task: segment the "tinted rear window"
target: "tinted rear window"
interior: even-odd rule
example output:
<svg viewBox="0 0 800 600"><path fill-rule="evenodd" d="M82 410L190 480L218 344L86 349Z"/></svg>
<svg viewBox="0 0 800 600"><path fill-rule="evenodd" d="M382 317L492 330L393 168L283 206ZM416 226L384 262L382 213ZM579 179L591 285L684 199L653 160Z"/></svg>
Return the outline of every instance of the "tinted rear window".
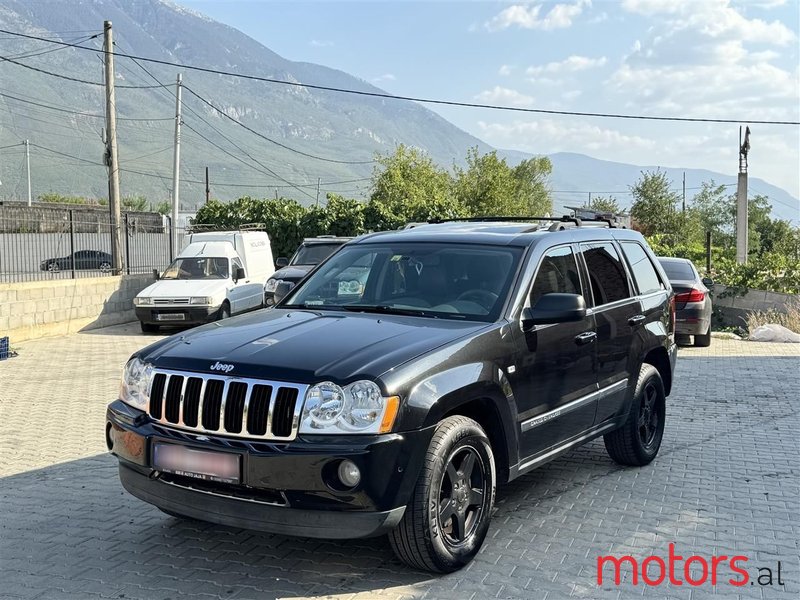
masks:
<svg viewBox="0 0 800 600"><path fill-rule="evenodd" d="M695 274L693 268L688 262L678 261L660 261L662 266L668 277L671 281L678 280L691 280L695 279Z"/></svg>

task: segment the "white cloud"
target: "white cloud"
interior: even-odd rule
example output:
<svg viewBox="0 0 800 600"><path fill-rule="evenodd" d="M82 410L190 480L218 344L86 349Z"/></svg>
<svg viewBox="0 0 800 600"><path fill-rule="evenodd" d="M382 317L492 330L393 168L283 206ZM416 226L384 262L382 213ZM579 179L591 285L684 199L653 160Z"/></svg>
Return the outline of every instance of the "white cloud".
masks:
<svg viewBox="0 0 800 600"><path fill-rule="evenodd" d="M509 76L513 70L513 66L503 64L499 69L497 73L501 76Z"/></svg>
<svg viewBox="0 0 800 600"><path fill-rule="evenodd" d="M555 4L544 14L542 10L544 4L516 4L506 8L484 24L489 31L499 31L513 26L517 26L524 29L549 30L567 28L571 26L574 19L581 15L584 9L591 6L591 0L578 0L571 4Z"/></svg>
<svg viewBox="0 0 800 600"><path fill-rule="evenodd" d="M607 63L607 58L604 56L597 58L586 57L584 56L573 55L561 61L551 62L544 65L534 66L529 67L526 71L527 75L537 76L543 74L557 74L567 72L575 72L603 66Z"/></svg>
<svg viewBox="0 0 800 600"><path fill-rule="evenodd" d="M485 104L489 104L506 106L525 107L529 107L533 105L534 101L533 97L523 94L515 90L498 86L496 86L492 89L483 91L475 96L475 100Z"/></svg>
<svg viewBox="0 0 800 600"><path fill-rule="evenodd" d="M652 149L656 147L656 141L636 135L629 135L616 130L605 128L586 122L569 121L565 122L547 119L533 121L515 121L511 123L488 123L480 121L478 125L486 141L498 147L519 147L519 140L534 140L538 148L546 148L548 153L563 151L573 151L586 152L602 150L615 150L621 147L629 149Z"/></svg>
<svg viewBox="0 0 800 600"><path fill-rule="evenodd" d="M394 81L396 80L396 76L394 74L390 73L385 73L372 79L373 82L378 83L388 81Z"/></svg>
<svg viewBox="0 0 800 600"><path fill-rule="evenodd" d="M334 42L327 40L319 40L314 39L309 42L310 46L318 47L330 47L334 46Z"/></svg>

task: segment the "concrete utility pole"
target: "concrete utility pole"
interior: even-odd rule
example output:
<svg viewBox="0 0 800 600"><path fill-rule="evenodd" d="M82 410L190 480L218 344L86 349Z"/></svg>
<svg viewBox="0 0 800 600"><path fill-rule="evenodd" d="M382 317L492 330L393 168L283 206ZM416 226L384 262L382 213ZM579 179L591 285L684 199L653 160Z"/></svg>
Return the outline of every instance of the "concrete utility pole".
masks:
<svg viewBox="0 0 800 600"><path fill-rule="evenodd" d="M320 186L321 182L321 178L318 178L316 193L316 206L319 206Z"/></svg>
<svg viewBox="0 0 800 600"><path fill-rule="evenodd" d="M209 172L209 167L205 167L205 199L206 205L210 200L210 195Z"/></svg>
<svg viewBox="0 0 800 600"><path fill-rule="evenodd" d="M682 197L682 213L685 217L686 207L686 183L685 170L683 173Z"/></svg>
<svg viewBox="0 0 800 600"><path fill-rule="evenodd" d="M736 222L736 259L738 264L746 264L748 256L748 156L750 146L749 138L750 136L750 130L747 126L745 130L744 141L742 141L742 132L740 126L739 139L739 170L737 183Z"/></svg>
<svg viewBox="0 0 800 600"><path fill-rule="evenodd" d="M25 139L24 141L26 157L26 163L27 185L27 206L30 207L32 206L32 200L31 177L30 163L29 140Z"/></svg>
<svg viewBox="0 0 800 600"><path fill-rule="evenodd" d="M175 124L174 147L173 178L172 211L172 221L171 225L172 247L178 252L177 224L178 224L180 174L180 146L181 124L181 106L182 84L182 76L179 72L177 76L176 87L176 109Z"/></svg>
<svg viewBox="0 0 800 600"><path fill-rule="evenodd" d="M114 51L111 21L104 21L105 86L106 90L106 115L107 127L106 164L108 168L109 182L109 204L111 227L111 250L113 266L113 274L118 275L122 273L123 265L123 259L121 251L121 216L118 157L116 131L115 78L113 55Z"/></svg>

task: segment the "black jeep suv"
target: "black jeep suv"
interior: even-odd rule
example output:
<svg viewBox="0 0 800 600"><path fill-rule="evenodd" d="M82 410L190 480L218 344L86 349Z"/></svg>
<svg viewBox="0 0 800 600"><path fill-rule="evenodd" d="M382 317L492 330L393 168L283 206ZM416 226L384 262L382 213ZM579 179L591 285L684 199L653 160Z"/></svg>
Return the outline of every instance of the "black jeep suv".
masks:
<svg viewBox="0 0 800 600"><path fill-rule="evenodd" d="M497 484L507 482L602 434L610 457L624 465L646 465L655 458L661 443L676 354L672 292L665 275L640 233L568 218L562 222L450 222L364 236L340 248L273 308L214 323L160 341L135 354L125 367L119 399L107 408L107 446L118 458L123 487L172 516L201 519L232 526L307 537L354 538L388 533L395 554L412 567L439 572L455 571L475 557L488 531Z"/></svg>

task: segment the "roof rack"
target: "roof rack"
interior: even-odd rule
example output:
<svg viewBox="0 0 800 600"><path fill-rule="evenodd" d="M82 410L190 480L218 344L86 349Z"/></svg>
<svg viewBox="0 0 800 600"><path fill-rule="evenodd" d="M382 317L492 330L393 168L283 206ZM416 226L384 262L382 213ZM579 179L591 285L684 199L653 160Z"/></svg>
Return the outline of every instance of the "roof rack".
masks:
<svg viewBox="0 0 800 600"><path fill-rule="evenodd" d="M524 222L547 221L554 223L545 229L549 231L556 231L574 227L593 226L598 225L611 228L624 228L626 227L615 219L609 218L580 218L568 215L559 217L541 216L497 216L471 217L440 219L432 219L427 222L431 224L438 224L452 222Z"/></svg>
<svg viewBox="0 0 800 600"><path fill-rule="evenodd" d="M247 231L266 231L266 223L248 223L237 226L226 227L216 224L201 224L191 223L185 228L188 233L197 232L234 231L242 232Z"/></svg>

